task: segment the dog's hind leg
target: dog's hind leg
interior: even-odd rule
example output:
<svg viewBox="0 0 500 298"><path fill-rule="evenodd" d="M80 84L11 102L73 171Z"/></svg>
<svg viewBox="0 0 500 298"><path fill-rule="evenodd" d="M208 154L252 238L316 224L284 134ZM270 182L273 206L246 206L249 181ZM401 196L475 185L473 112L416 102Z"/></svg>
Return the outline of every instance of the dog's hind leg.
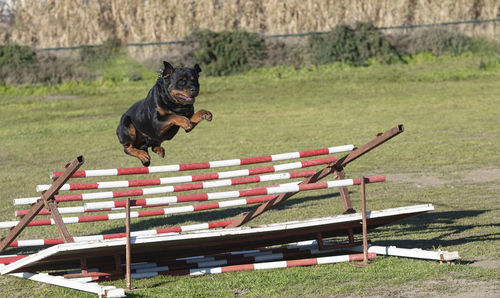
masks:
<svg viewBox="0 0 500 298"><path fill-rule="evenodd" d="M150 166L150 157L148 153L146 144L145 139L142 133L136 130L135 126L126 117L122 117L122 118L116 132L120 142L124 148L124 152L129 155L133 156L137 158L141 161L144 166Z"/></svg>
<svg viewBox="0 0 500 298"><path fill-rule="evenodd" d="M159 155L162 158L164 158L165 154L165 149L161 146L161 142L157 142L159 143L153 143L152 146L152 151Z"/></svg>

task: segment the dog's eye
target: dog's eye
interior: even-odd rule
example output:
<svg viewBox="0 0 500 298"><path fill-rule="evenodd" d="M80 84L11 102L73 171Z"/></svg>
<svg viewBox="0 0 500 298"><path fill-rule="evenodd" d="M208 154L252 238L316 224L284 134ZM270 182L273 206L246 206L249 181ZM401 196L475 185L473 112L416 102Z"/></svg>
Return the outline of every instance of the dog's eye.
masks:
<svg viewBox="0 0 500 298"><path fill-rule="evenodd" d="M186 83L186 81L182 80L178 82L179 87L180 86L184 86Z"/></svg>

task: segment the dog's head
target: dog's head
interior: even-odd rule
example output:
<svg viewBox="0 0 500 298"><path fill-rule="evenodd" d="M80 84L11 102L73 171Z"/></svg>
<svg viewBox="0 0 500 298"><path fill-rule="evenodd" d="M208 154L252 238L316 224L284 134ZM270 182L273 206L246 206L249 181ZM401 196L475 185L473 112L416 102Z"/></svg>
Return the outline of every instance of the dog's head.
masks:
<svg viewBox="0 0 500 298"><path fill-rule="evenodd" d="M201 69L197 63L193 68L173 68L168 62L164 61L164 68L161 75L166 81L166 90L170 98L179 104L186 105L190 105L194 104L196 96L198 96L200 88L198 80Z"/></svg>

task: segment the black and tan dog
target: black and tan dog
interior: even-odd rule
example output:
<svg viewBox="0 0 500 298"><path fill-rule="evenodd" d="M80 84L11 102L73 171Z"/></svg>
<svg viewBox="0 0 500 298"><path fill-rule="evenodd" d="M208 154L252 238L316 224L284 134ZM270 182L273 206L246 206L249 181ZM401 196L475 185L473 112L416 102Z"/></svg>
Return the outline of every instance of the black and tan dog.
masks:
<svg viewBox="0 0 500 298"><path fill-rule="evenodd" d="M209 111L201 110L195 113L193 105L200 89L198 79L201 69L198 64L191 68L173 68L169 63L164 61L164 68L156 83L150 90L146 98L133 104L122 116L116 132L119 140L123 146L125 153L138 158L144 166L150 166L150 157L147 149L151 146L152 150L163 158L166 152L160 144L166 140L171 140L177 133L179 128L183 128L186 132L190 132L202 119L212 121L212 115Z"/></svg>

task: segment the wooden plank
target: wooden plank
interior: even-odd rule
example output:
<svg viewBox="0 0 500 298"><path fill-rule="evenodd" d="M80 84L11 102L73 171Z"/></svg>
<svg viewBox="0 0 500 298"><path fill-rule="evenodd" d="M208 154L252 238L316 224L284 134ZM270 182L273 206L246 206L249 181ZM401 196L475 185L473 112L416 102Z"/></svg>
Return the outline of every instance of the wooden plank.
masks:
<svg viewBox="0 0 500 298"><path fill-rule="evenodd" d="M83 156L79 156L69 164L66 167L66 169L62 175L55 180L49 189L42 194L40 199L30 208L30 210L19 222L0 243L0 253L2 253L15 239L39 212L45 206L49 209L61 235L66 242L71 242L72 240L70 235L66 228L65 224L62 222L62 218L58 211L54 201L54 196L59 190L81 166L84 162Z"/></svg>

